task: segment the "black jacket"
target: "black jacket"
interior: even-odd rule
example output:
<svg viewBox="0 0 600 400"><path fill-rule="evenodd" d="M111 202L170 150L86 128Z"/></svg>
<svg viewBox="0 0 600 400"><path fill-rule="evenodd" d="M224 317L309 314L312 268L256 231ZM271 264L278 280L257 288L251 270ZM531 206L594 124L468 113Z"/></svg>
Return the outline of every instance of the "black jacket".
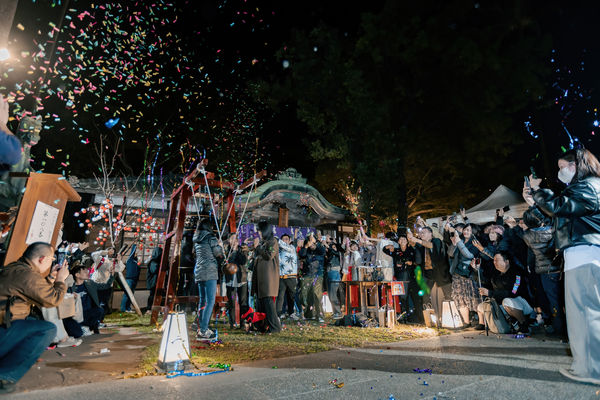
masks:
<svg viewBox="0 0 600 400"><path fill-rule="evenodd" d="M228 263L232 263L237 265L237 270L236 274L238 283L247 283L248 277L248 272L246 266L248 259L246 255L239 249L232 252L228 260ZM233 275L225 274L225 282L228 283L233 280Z"/></svg>
<svg viewBox="0 0 600 400"><path fill-rule="evenodd" d="M156 246L153 251L152 256L148 264L148 269L147 273L146 280L147 289L152 289L156 287L159 269L162 256L162 248Z"/></svg>
<svg viewBox="0 0 600 400"><path fill-rule="evenodd" d="M420 265L424 275L426 278L431 280L438 284L438 286L443 286L451 283L452 279L449 270L449 264L444 243L440 239L434 238L432 239L433 249L428 249L420 245L416 245L415 250L415 264ZM425 255L424 251L428 251L430 252L433 269L429 270L425 269L424 260L425 262Z"/></svg>
<svg viewBox="0 0 600 400"><path fill-rule="evenodd" d="M326 250L326 252L325 263L328 271L329 270L337 270L337 271L341 270L341 255L339 251L333 248L335 247L331 246Z"/></svg>
<svg viewBox="0 0 600 400"><path fill-rule="evenodd" d="M304 272L303 270L305 276L318 277L316 276L323 277L324 275L324 266L326 249L321 243L317 243L314 250L308 247L304 246L300 249L299 254L299 258L303 258L305 260L304 267Z"/></svg>
<svg viewBox="0 0 600 400"><path fill-rule="evenodd" d="M503 299L508 298L514 298L520 296L527 300L528 299L525 275L518 269L512 266L503 275L496 269L494 270L494 274L491 279L491 287L489 297L493 297L499 305L501 304Z"/></svg>
<svg viewBox="0 0 600 400"><path fill-rule="evenodd" d="M408 246L404 251L399 247L395 248L391 251L384 247L383 250L384 253L392 257L394 266L394 276L395 280L405 281L410 279L414 279L414 269L415 251L412 247ZM411 262L411 265L408 265L407 262Z"/></svg>
<svg viewBox="0 0 600 400"><path fill-rule="evenodd" d="M523 239L527 244L533 253L534 257L535 273L540 274L558 272L561 267L552 265L552 260L556 254L553 237L553 229L546 227L546 229L528 229L523 234Z"/></svg>
<svg viewBox="0 0 600 400"><path fill-rule="evenodd" d="M547 214L554 218L555 234L555 244L558 249L563 250L569 247L580 245L600 245L600 178L589 177L571 184L557 197L550 189L541 189L534 192L533 197L537 205Z"/></svg>
<svg viewBox="0 0 600 400"><path fill-rule="evenodd" d="M95 307L100 307L100 302L98 294L98 290L106 290L111 288L114 280L114 275L111 275L109 279L106 283L101 284L94 281L90 279L84 280L83 284ZM77 285L74 283L68 290L69 293L74 293Z"/></svg>

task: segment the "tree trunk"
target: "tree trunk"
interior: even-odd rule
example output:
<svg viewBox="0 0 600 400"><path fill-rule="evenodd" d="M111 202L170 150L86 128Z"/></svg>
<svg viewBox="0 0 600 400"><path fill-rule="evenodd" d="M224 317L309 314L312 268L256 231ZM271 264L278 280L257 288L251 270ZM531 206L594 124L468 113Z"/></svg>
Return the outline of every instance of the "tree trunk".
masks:
<svg viewBox="0 0 600 400"><path fill-rule="evenodd" d="M404 162L404 155L399 152L398 159L396 180L398 200L397 219L398 219L397 232L398 235L405 235L408 224L408 210L407 195L405 175Z"/></svg>

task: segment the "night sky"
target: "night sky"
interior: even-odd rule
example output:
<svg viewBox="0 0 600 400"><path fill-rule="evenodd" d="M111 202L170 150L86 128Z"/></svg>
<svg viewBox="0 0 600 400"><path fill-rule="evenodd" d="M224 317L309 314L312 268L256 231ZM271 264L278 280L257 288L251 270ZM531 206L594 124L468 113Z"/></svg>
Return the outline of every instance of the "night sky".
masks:
<svg viewBox="0 0 600 400"><path fill-rule="evenodd" d="M20 0L10 36L13 59L2 67L0 91L12 93L18 105L10 108L17 116L33 107L39 95L45 127L41 141L34 149L33 168L40 171L90 177L95 156L94 146L103 134L113 142L120 138L123 144L123 170L137 174L143 170L153 174L187 171L200 157L212 159L211 169L231 178L249 173L255 164L273 174L292 165L311 180L315 178L316 164L309 159L303 137L307 127L297 118L294 103L273 111L253 95L252 82L281 78L288 72L280 54L295 31L308 30L322 23L353 36L360 32L361 15L366 12L377 12L383 4L378 2L306 1L131 1L127 2L69 1L54 56L49 53L57 34L48 35L59 22L65 1L42 1ZM600 134L595 109L600 103L597 90L600 86L597 28L600 6L591 2L539 2L532 2L536 20L552 42L552 52L548 54L548 65L552 70L542 107L523 112L522 138L504 162L516 164L523 175L509 177L490 171L490 177L477 196L482 200L498 182L517 190L531 164L542 175L555 174L554 156L570 143L567 131L595 153L600 152L595 135ZM486 2L464 2L477 7L486 7ZM40 67L55 65L55 69L45 74ZM546 142L546 162L542 150L540 137ZM78 77L90 79L77 82Z"/></svg>

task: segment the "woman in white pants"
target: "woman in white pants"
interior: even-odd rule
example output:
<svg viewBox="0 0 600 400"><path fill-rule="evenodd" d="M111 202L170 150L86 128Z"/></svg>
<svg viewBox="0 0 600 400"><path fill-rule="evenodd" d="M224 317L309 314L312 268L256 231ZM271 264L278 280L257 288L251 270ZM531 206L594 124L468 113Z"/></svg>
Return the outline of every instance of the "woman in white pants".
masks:
<svg viewBox="0 0 600 400"><path fill-rule="evenodd" d="M539 189L541 179L529 178L534 201L543 211L554 218L556 247L564 253L565 290L565 303L568 333L573 361L570 369L560 369L561 374L573 380L600 385L600 163L592 153L584 149L574 149L561 154L558 161L558 179L567 185L566 189L558 196L548 189Z"/></svg>

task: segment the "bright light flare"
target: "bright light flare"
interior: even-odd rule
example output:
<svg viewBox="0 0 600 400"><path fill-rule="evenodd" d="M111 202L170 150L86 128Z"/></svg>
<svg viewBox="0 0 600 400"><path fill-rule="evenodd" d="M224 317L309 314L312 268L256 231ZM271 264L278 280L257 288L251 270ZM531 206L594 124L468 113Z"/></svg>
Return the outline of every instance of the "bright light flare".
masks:
<svg viewBox="0 0 600 400"><path fill-rule="evenodd" d="M8 50L9 49L3 48L1 49L0 50L0 61L4 61L8 59L10 56L10 54Z"/></svg>

